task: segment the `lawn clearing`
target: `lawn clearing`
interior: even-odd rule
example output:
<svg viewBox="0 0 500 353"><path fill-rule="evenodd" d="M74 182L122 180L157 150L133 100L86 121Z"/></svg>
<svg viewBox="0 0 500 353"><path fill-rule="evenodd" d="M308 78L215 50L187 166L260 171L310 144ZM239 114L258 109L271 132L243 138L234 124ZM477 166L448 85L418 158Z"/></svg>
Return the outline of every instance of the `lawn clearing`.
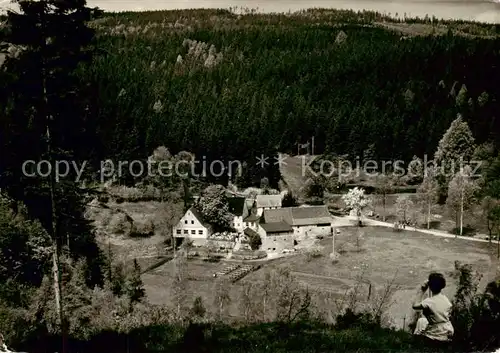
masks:
<svg viewBox="0 0 500 353"><path fill-rule="evenodd" d="M341 255L337 263L333 265L328 256L332 249L332 239L328 238L317 242L322 246L322 256L311 258L303 254L277 259L264 265L261 269L250 274L234 284L228 284L231 298L230 311L232 317L239 317L239 300L243 284L247 282L261 283L266 273L281 266L289 267L297 279L314 290L326 291L338 296L343 295L347 289L355 285L358 277L363 273L363 280L379 290L394 278L397 290L392 297L393 302L388 311L395 326L402 327L404 321L408 322L412 312L411 303L418 288L431 271L440 271L447 277L448 285L444 292L451 299L456 289L453 276L454 262L470 263L473 267L484 275L483 284L495 277L498 262L494 258L496 248L489 248L489 243L480 243L457 239L449 239L408 231L395 233L390 229L379 227L367 227L361 228L364 233L363 251L357 252L355 245L355 227L341 228L341 233L336 236L336 249L341 248L344 243L351 243L350 251ZM201 296L206 307L209 308L213 305L215 282L212 274L230 265L223 261L219 263L210 263L191 259L188 263L189 280L187 290L190 303L197 296ZM143 275L143 279L149 300L154 303L168 304L172 299L171 286L174 265L170 262L147 274Z"/></svg>

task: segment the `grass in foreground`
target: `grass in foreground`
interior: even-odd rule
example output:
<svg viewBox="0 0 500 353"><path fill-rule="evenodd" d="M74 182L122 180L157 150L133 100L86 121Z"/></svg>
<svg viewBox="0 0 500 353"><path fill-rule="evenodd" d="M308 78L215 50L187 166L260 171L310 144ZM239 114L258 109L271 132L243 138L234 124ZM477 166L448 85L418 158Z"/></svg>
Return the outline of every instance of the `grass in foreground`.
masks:
<svg viewBox="0 0 500 353"><path fill-rule="evenodd" d="M234 327L217 326L196 327L187 331L174 327L163 326L149 327L133 331L128 335L113 333L103 333L86 342L72 342L73 347L82 353L90 352L94 353L105 352L109 353L120 352L285 352L326 352L330 351L349 352L371 352L382 351L405 352L424 352L429 351L415 340L413 336L407 333L372 327L352 327L340 330L331 326L310 322L286 325L275 323L253 325L238 328ZM38 344L30 352L46 352L49 347ZM52 343L57 342L56 337Z"/></svg>

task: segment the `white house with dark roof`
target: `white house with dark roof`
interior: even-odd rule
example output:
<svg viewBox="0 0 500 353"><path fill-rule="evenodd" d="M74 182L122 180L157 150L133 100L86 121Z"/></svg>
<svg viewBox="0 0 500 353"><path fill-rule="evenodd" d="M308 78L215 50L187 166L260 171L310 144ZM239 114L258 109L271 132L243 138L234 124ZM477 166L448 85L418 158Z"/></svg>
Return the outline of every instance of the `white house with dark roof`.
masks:
<svg viewBox="0 0 500 353"><path fill-rule="evenodd" d="M233 216L233 218L231 226L240 234L242 234L245 228L245 224L244 219L248 217L250 213L249 209L248 209L245 197L234 196L228 198L228 207L229 211Z"/></svg>
<svg viewBox="0 0 500 353"><path fill-rule="evenodd" d="M282 200L283 196L279 194L277 195L257 195L256 198L255 205L257 209L257 215L260 216L262 215L264 210L268 210L279 209L282 207Z"/></svg>
<svg viewBox="0 0 500 353"><path fill-rule="evenodd" d="M260 218L261 217L257 215L256 212L252 212L243 220L244 224L244 227L247 228L252 229L252 230L257 232Z"/></svg>
<svg viewBox="0 0 500 353"><path fill-rule="evenodd" d="M193 241L193 246L202 246L206 244L207 238L212 235L212 227L202 219L204 218L202 216L194 207L191 207L180 220L173 228L173 233L174 239L183 239L188 238Z"/></svg>

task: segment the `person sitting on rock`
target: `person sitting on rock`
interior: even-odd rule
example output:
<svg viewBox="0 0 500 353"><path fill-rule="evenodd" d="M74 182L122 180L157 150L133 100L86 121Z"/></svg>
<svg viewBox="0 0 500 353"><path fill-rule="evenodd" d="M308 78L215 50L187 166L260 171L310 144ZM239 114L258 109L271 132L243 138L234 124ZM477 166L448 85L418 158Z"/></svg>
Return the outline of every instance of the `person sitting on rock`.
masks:
<svg viewBox="0 0 500 353"><path fill-rule="evenodd" d="M443 275L439 273L431 273L428 278L428 281L423 284L420 289L420 296L413 305L413 310L421 310L423 315L417 322L414 334L419 336L429 345L436 348L446 346L451 339L454 333L454 329L450 319L450 313L452 305L448 298L440 292L446 287L446 281ZM425 299L421 300L429 288L431 295Z"/></svg>

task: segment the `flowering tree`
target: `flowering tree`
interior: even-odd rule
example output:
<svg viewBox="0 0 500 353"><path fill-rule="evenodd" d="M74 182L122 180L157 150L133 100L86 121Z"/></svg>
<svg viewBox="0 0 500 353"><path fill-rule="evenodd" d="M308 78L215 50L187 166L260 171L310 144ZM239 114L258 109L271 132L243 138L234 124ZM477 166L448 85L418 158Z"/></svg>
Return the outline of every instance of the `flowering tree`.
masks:
<svg viewBox="0 0 500 353"><path fill-rule="evenodd" d="M413 207L413 202L408 196L404 195L399 195L396 201L396 206L398 218L406 225L407 221L412 217L409 217L411 211Z"/></svg>
<svg viewBox="0 0 500 353"><path fill-rule="evenodd" d="M361 188L356 187L348 191L348 193L342 196L342 199L346 205L349 210L353 210L358 220L358 224L361 220L362 210L371 204L371 198L365 194L365 190Z"/></svg>

